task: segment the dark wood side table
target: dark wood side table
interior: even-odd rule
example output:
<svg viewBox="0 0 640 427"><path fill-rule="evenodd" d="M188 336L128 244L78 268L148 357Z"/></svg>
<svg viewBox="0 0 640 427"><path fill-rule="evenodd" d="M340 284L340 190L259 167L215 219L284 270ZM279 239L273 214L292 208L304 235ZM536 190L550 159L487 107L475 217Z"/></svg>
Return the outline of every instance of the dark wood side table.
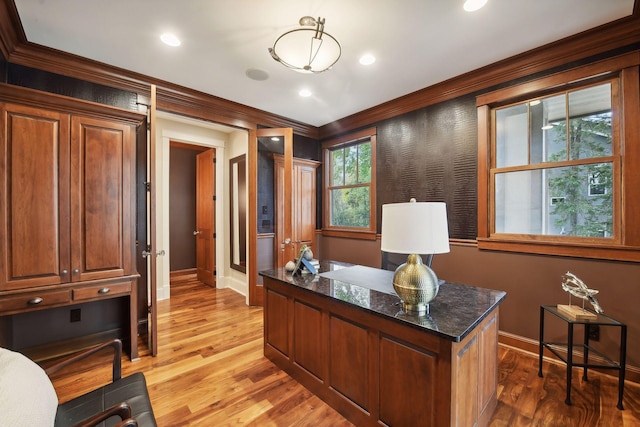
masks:
<svg viewBox="0 0 640 427"><path fill-rule="evenodd" d="M540 310L539 378L543 376L542 372L543 352L545 347L567 365L566 371L567 381L565 404L571 405L570 399L572 376L572 367L584 367L583 380L588 381L587 372L588 368L611 369L619 371L618 401L617 408L623 411L623 397L625 373L627 325L603 314L598 314L595 320L575 320L558 311L556 306L541 305ZM619 361L615 361L592 347L589 340L590 328L595 325L606 327L620 327L620 352ZM567 342L548 342L544 340L544 323L546 311L568 323L568 335ZM584 325L584 344L573 344L574 325ZM575 347L583 348L583 363L576 363L573 359L573 351ZM589 363L589 353L597 354L604 362L599 364ZM566 349L567 353L566 357L560 353L560 349Z"/></svg>

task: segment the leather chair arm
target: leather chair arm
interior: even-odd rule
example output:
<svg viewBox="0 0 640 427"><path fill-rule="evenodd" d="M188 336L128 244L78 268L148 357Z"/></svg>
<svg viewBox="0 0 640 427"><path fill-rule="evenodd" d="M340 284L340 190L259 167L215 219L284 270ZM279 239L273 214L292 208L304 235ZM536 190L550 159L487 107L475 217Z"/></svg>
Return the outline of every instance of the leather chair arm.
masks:
<svg viewBox="0 0 640 427"><path fill-rule="evenodd" d="M84 359L98 352L107 347L113 347L114 351L112 381L114 382L121 378L122 341L118 339L114 339L112 340L75 354L68 357L52 363L52 364L44 368L45 372L49 376L67 366Z"/></svg>
<svg viewBox="0 0 640 427"><path fill-rule="evenodd" d="M87 419L75 425L74 427L91 427L96 426L107 419L115 415L119 416L123 420L118 426L122 425L125 426L137 426L137 422L131 418L131 408L129 404L124 402L110 408ZM133 421L134 424L124 424L122 423Z"/></svg>

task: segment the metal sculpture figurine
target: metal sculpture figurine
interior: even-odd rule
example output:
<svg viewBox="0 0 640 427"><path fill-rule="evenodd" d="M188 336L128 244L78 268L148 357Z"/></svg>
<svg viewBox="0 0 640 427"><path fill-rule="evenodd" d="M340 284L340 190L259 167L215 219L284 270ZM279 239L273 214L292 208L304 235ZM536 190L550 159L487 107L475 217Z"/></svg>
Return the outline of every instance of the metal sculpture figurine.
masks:
<svg viewBox="0 0 640 427"><path fill-rule="evenodd" d="M585 283L569 271L562 276L562 289L572 295L581 298L590 302L597 313L604 313L595 296L599 291L593 289L589 289ZM583 303L583 309L584 307L584 301Z"/></svg>

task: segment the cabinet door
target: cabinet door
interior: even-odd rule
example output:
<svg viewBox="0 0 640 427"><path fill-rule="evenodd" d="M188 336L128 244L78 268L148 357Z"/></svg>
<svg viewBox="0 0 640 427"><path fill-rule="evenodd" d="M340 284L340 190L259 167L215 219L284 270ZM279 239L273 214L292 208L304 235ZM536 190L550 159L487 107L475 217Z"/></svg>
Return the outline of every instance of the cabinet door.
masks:
<svg viewBox="0 0 640 427"><path fill-rule="evenodd" d="M1 113L0 162L0 290L18 289L69 282L70 278L69 206L69 116L62 113L10 104L0 104Z"/></svg>
<svg viewBox="0 0 640 427"><path fill-rule="evenodd" d="M296 243L300 246L305 244L315 253L316 211L316 165L296 164L294 168L294 215L295 219L294 224L294 235Z"/></svg>
<svg viewBox="0 0 640 427"><path fill-rule="evenodd" d="M134 129L129 125L107 120L77 116L72 118L71 129L71 202L72 282L121 276L134 273L133 262L134 239L132 233L133 208L135 195L132 190L134 171Z"/></svg>

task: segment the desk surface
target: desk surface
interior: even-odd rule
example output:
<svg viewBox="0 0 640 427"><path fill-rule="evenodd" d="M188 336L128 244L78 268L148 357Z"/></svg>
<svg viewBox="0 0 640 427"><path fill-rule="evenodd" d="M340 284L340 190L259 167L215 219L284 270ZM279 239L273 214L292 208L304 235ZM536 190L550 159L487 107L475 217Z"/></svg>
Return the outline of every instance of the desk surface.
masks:
<svg viewBox="0 0 640 427"><path fill-rule="evenodd" d="M417 328L425 329L439 336L458 343L492 311L499 305L506 296L506 292L447 282L442 282L437 296L430 304L430 314L421 316L403 311L400 298L394 293L391 282L393 272L334 261L320 261L319 274L293 275L283 269L277 269L261 271L259 275L280 281L367 311L384 317L391 318ZM323 277L323 273L332 272L341 269L347 269L353 267L360 267L357 271L367 277L363 280L357 280L358 284L350 283L356 280L345 281L337 280L340 275L329 274L332 278ZM342 277L350 277L348 269ZM385 279L389 281L388 287L383 286ZM369 281L373 286L366 286Z"/></svg>

